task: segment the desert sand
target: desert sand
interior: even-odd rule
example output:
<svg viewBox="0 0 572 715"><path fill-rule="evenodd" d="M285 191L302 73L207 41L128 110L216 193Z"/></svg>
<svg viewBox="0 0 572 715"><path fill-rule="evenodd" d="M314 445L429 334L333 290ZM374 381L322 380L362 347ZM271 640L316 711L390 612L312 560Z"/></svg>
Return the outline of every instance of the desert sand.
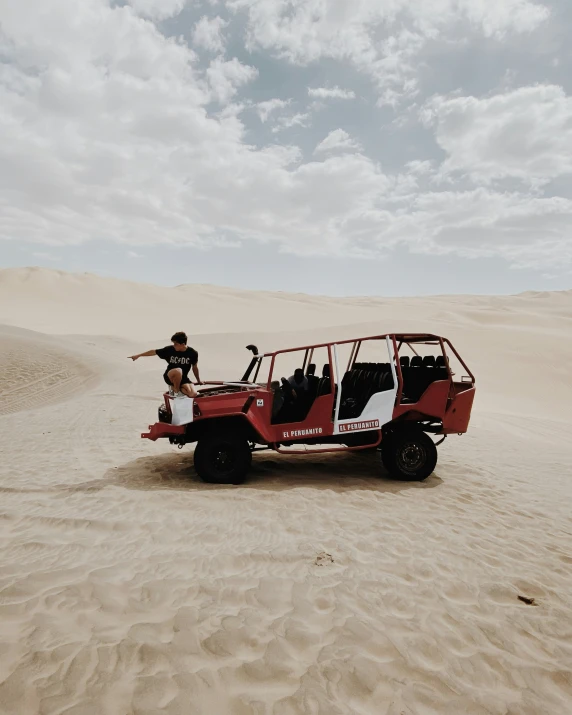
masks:
<svg viewBox="0 0 572 715"><path fill-rule="evenodd" d="M197 285L166 288L42 269L0 270L0 713L22 715L570 715L572 705L572 292L534 293L506 297L362 298L347 299L253 292ZM139 434L154 420L164 386L158 358L128 362L127 355L166 344L173 331L186 329L199 352L202 379L237 379L249 360L244 345L254 341L262 349L396 330L434 331L450 337L477 377L477 395L469 433L442 444L437 470L424 484L389 481L373 455L280 456L268 451L255 454L251 477L242 488L200 484L192 467L192 450L141 440ZM181 316L176 324L164 317L176 311Z"/></svg>

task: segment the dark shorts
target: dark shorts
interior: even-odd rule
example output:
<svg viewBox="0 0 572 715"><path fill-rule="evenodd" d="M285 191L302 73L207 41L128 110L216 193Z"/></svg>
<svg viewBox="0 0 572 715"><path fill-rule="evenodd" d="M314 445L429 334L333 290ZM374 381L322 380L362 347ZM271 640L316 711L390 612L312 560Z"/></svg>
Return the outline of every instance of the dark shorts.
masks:
<svg viewBox="0 0 572 715"><path fill-rule="evenodd" d="M190 384L191 382L188 376L189 375L183 375L182 379L181 380L181 385ZM168 376L167 372L163 373L163 377L166 383L170 386L172 386L172 384ZM170 370L175 368L171 368L168 370Z"/></svg>

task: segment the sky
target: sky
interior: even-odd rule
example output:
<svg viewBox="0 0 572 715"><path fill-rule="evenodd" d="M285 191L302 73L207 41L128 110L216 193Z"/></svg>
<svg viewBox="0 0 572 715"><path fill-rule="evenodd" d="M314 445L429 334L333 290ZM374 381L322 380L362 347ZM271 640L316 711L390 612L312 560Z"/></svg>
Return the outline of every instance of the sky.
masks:
<svg viewBox="0 0 572 715"><path fill-rule="evenodd" d="M0 267L36 265L170 285L200 283L336 295L419 295L451 293L516 293L528 290L558 290L572 288L572 43L566 42L572 23L571 0L138 0L0 0Z"/></svg>

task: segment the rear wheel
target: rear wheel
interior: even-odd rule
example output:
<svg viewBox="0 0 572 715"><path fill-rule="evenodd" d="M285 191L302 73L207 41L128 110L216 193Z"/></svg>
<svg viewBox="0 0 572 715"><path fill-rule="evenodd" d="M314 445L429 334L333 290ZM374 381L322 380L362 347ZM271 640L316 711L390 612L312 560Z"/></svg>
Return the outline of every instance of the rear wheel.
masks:
<svg viewBox="0 0 572 715"><path fill-rule="evenodd" d="M431 475L437 463L437 449L431 438L425 433L420 430L412 429L405 429L391 432L384 436L381 445L381 458L384 466L393 478L408 481L422 481Z"/></svg>
<svg viewBox="0 0 572 715"><path fill-rule="evenodd" d="M243 483L251 464L252 454L247 440L235 434L223 435L207 434L200 438L194 452L194 463L197 473L203 482L217 484L230 484L237 485Z"/></svg>

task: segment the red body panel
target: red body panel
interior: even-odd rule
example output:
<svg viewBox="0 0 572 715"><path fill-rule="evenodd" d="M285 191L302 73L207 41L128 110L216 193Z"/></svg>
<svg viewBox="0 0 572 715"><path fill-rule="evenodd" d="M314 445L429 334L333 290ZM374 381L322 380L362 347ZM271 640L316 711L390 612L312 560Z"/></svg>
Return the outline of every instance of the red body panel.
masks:
<svg viewBox="0 0 572 715"><path fill-rule="evenodd" d="M270 441L274 443L278 443L286 441L303 441L309 437L323 437L333 435L333 422L332 418L333 406L333 395L325 395L317 398L311 408L304 422L289 423L273 425L269 429L272 436Z"/></svg>
<svg viewBox="0 0 572 715"><path fill-rule="evenodd" d="M247 400L252 393L251 391L241 391L239 392L208 396L196 402L201 412L201 419L208 418L212 418L237 414L241 414L244 406Z"/></svg>
<svg viewBox="0 0 572 715"><path fill-rule="evenodd" d="M396 405L393 416L396 419L410 412L415 412L428 417L439 420L444 416L446 409L450 386L450 380L444 380L431 383L421 397L416 403L404 403Z"/></svg>
<svg viewBox="0 0 572 715"><path fill-rule="evenodd" d="M457 393L447 409L443 419L443 434L461 434L467 431L470 419L475 393L475 387L469 385L462 391ZM457 384L452 387L457 387Z"/></svg>
<svg viewBox="0 0 572 715"><path fill-rule="evenodd" d="M254 398L246 416L257 433L261 435L262 439L267 442L271 441L272 435L270 423L271 419L273 394L268 390L260 388L250 393ZM258 406L258 400L263 400L263 406Z"/></svg>

